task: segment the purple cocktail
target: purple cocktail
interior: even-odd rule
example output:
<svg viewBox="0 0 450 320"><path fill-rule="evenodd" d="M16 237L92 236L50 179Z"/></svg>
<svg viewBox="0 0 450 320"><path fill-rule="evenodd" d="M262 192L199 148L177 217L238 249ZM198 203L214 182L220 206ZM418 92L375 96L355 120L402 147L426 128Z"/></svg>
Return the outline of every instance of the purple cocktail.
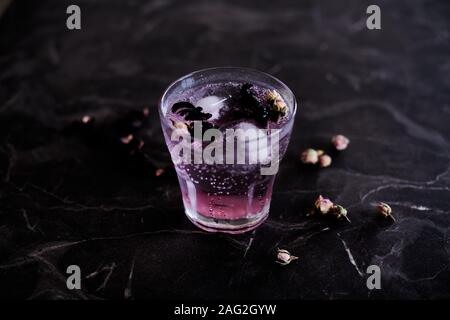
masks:
<svg viewBox="0 0 450 320"><path fill-rule="evenodd" d="M181 189L186 214L191 221L199 227L206 230L233 233L241 233L255 228L267 218L272 194L272 189L279 163L287 148L296 109L296 102L291 90L278 80L264 73L249 69L239 68L215 68L195 72L184 77L171 84L162 97L159 110L165 139L174 162Z"/></svg>

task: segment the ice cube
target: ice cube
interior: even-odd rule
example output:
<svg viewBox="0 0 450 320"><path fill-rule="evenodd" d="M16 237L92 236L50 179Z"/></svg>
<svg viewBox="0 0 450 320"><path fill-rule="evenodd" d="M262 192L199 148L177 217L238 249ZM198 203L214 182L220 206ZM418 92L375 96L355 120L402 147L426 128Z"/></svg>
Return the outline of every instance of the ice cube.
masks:
<svg viewBox="0 0 450 320"><path fill-rule="evenodd" d="M209 113L213 116L207 120L215 120L219 118L219 113L221 109L224 105L224 103L227 98L223 98L216 96L206 96L198 101L195 105L201 107L202 107L204 113Z"/></svg>
<svg viewBox="0 0 450 320"><path fill-rule="evenodd" d="M248 159L246 162L252 159L260 163L266 163L270 161L269 149L267 149L271 146L268 145L269 141L265 130L259 128L252 123L248 122L241 122L232 128L235 130L234 134L236 137L236 144L246 144L242 147L237 149L237 153L238 157L244 157L246 152Z"/></svg>

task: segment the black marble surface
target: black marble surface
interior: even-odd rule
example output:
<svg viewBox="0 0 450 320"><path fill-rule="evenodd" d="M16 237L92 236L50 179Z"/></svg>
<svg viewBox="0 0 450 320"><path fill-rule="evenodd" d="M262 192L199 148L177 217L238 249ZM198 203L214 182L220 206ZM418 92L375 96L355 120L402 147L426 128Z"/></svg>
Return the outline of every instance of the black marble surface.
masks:
<svg viewBox="0 0 450 320"><path fill-rule="evenodd" d="M367 1L228 1L120 0L76 1L82 11L82 30L69 32L65 26L67 1L15 1L0 21L0 298L93 299L139 299L162 298L199 299L231 298L280 299L413 299L450 298L450 3L446 1L376 1L382 12L382 30L370 31L365 27ZM297 95L300 105L292 140L276 181L269 220L252 233L236 236L206 233L193 226L184 215L177 180L170 168L157 178L154 170L171 164L160 129L156 106L163 89L179 76L197 69L222 65L245 66L267 71L285 81ZM306 147L329 148L329 137L340 132L351 138L350 148L335 158L331 168L319 170L299 164L298 155ZM320 193L349 208L350 224L310 219L304 214ZM73 263L82 269L82 290L69 291L66 287L66 268ZM377 218L371 206L373 201L384 201L392 205L397 222L393 224ZM370 291L366 286L366 268L373 263L382 267L382 289ZM287 249L301 258L284 268L273 263L276 247ZM120 137L130 133L146 142L142 150L131 151L120 143ZM80 120L87 114L94 121L83 125ZM148 107L148 117L141 112Z"/></svg>

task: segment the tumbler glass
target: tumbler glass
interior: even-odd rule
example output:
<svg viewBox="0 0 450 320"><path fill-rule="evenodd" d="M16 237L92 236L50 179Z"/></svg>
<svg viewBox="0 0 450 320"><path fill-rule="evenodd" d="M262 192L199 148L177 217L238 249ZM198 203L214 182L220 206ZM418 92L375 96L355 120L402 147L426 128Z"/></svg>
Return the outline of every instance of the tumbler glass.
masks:
<svg viewBox="0 0 450 320"><path fill-rule="evenodd" d="M227 163L180 163L174 159L172 151L179 141L173 139L174 124L169 117L169 110L176 102L191 100L197 90L203 90L208 85L217 85L233 83L240 84L249 83L256 86L270 90L276 90L288 106L288 111L282 124L268 132L269 140L277 139L277 148L272 147L275 143L271 144L271 152L272 166L277 167L287 148L294 121L297 105L295 97L290 89L281 81L270 75L253 69L232 67L219 67L196 71L182 77L171 84L164 93L159 103L159 111L162 128L167 146L172 156L180 186L185 212L188 218L198 227L211 232L242 233L253 229L260 225L268 217L274 181L276 176L276 172L262 174L261 169L264 165L260 163L231 164ZM205 144L192 139L191 143L194 149ZM248 151L250 141L246 140L246 147Z"/></svg>

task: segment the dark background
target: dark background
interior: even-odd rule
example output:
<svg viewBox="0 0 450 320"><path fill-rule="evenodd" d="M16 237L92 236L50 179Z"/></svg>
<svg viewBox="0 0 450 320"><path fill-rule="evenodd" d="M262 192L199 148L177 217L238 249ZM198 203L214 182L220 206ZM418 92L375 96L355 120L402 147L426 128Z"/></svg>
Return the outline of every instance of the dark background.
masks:
<svg viewBox="0 0 450 320"><path fill-rule="evenodd" d="M84 298L275 299L411 299L450 298L450 3L446 1L377 1L382 13L382 30L369 31L365 26L367 1L183 1L179 0L133 1L108 0L76 1L82 12L82 30L72 32L65 27L67 1L37 1L15 0L0 21L0 298ZM299 107L292 140L275 185L269 221L253 232L237 236L205 233L194 227L184 216L179 190L162 137L156 106L166 85L184 74L200 68L228 65L252 67L272 74L287 83L297 96ZM299 152L308 147L330 149L330 137L340 132L352 139L349 149L334 157L332 167L320 170L300 164ZM305 218L305 214L320 193L348 208L351 224ZM66 267L74 263L82 267L82 291L66 290ZM366 268L373 263L382 267L382 289L369 291L366 286ZM370 204L375 201L386 201L393 207L396 224L377 218ZM285 267L274 264L276 247L287 249L301 258ZM130 145L123 145L119 138L131 133L136 137ZM155 169L166 168L164 174L156 178ZM92 117L86 125L80 121L85 115ZM138 149L140 138L146 145Z"/></svg>

